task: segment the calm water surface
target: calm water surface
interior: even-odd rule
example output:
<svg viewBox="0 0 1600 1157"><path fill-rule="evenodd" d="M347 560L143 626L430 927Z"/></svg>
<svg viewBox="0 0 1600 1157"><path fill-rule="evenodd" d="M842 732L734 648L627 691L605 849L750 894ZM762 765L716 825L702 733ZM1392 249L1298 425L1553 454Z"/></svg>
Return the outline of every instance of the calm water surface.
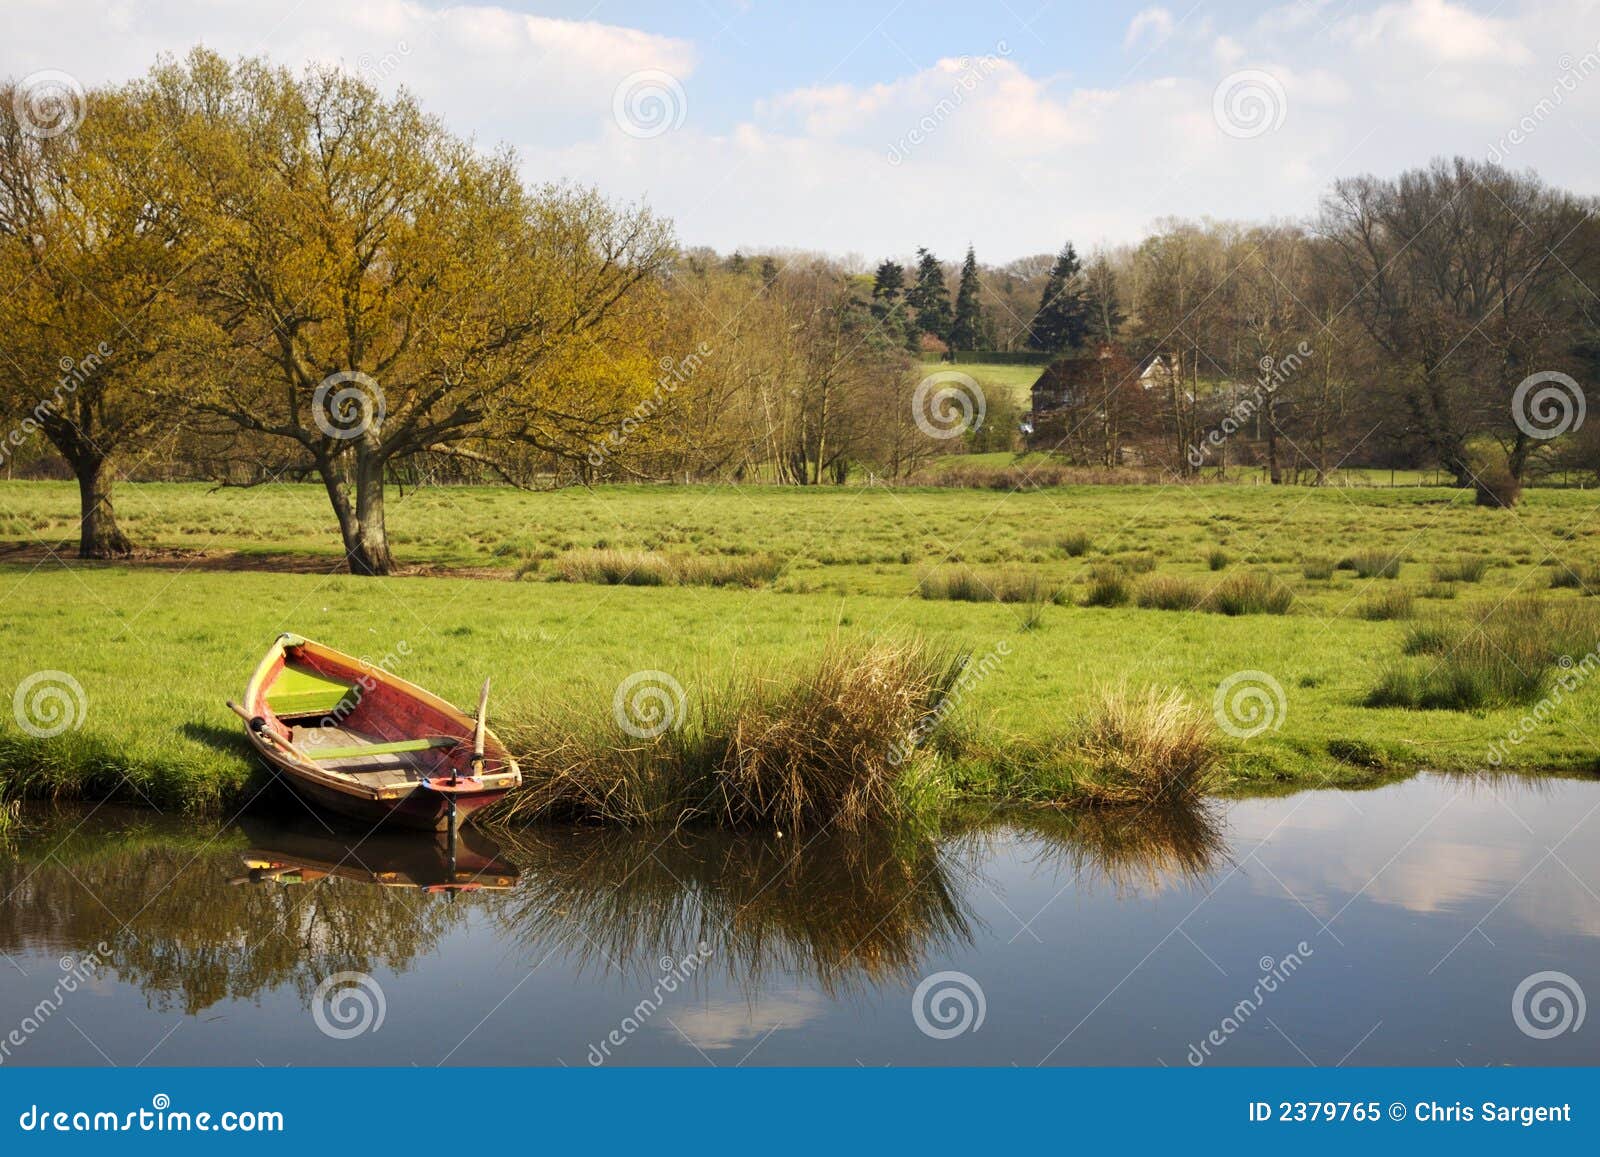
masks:
<svg viewBox="0 0 1600 1157"><path fill-rule="evenodd" d="M1426 777L1367 793L1321 792L1227 804L1211 816L1026 817L946 834L937 841L829 838L814 840L549 829L464 840L454 862L427 838L334 836L319 826L252 821L217 831L125 811L31 813L25 834L0 846L0 1036L20 1025L4 1064L510 1064L896 1064L1600 1064L1600 1023L1541 1037L1522 1031L1512 1005L1518 985L1536 972L1562 972L1592 999L1600 990L1600 782ZM88 984L63 992L63 962L82 976L99 957Z"/></svg>

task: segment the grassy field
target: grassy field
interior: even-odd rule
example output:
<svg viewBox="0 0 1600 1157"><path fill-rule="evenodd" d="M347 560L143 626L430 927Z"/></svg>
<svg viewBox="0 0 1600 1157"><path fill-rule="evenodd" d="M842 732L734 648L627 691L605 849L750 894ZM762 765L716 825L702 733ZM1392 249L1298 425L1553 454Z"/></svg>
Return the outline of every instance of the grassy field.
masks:
<svg viewBox="0 0 1600 1157"><path fill-rule="evenodd" d="M290 485L212 493L197 485L122 486L121 521L141 546L172 552L127 565L81 565L43 552L72 533L76 490L59 484L0 483L0 688L8 698L35 671L67 672L83 690L78 727L48 740L23 734L10 710L0 712L0 771L17 790L93 793L109 787L164 807L223 805L246 791L254 768L223 699L237 693L272 635L291 629L377 661L464 704L485 672L496 675L496 720L532 719L554 701L607 716L618 681L638 670L668 671L693 697L736 672L779 671L808 663L838 636L910 635L1000 659L962 696L960 726L987 736L987 754L1052 736L1107 686L1176 688L1209 714L1220 684L1241 672L1265 673L1281 690L1273 727L1247 738L1223 735L1227 792L1369 782L1416 767L1479 769L1530 709L1525 705L1462 711L1363 706L1370 694L1402 658L1412 628L1437 621L1458 631L1531 594L1555 607L1600 608L1600 523L1591 493L1533 490L1514 513L1477 510L1467 495L1444 489L1271 490L1264 487L1083 487L1010 495L963 490L616 487L535 495L492 489L419 490L394 499L390 518L401 560L466 574L367 580L331 573L278 573L336 565L336 538L319 487ZM1600 734L1600 691L1582 681L1499 755L1505 767L1594 771ZM600 585L558 579L595 550L684 559L764 559L752 586ZM1262 575L1293 592L1288 614L1230 614L1137 605L1159 579L1214 603L1219 587ZM1023 579L1037 594L1020 603L922 598L923 586L965 574L989 590ZM1081 606L1097 579L1114 571L1129 590L1126 606ZM1396 578L1336 567L1364 555L1399 561ZM983 769L954 761L945 771L957 785L984 786Z"/></svg>
<svg viewBox="0 0 1600 1157"><path fill-rule="evenodd" d="M992 390L1009 393L1020 407L1026 408L1030 404L1032 387L1046 367L1042 365L998 362L966 362L955 364L947 362L925 362L921 370L926 374L954 370L970 375L984 389L986 396Z"/></svg>

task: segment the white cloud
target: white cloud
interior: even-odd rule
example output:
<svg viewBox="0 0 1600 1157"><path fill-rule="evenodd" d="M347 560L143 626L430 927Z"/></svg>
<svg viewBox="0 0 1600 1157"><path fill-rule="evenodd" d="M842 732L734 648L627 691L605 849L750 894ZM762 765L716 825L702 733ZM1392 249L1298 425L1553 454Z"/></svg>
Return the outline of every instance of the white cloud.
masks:
<svg viewBox="0 0 1600 1157"><path fill-rule="evenodd" d="M1171 12L1164 8L1156 7L1142 10L1134 16L1128 27L1124 39L1124 47L1131 47L1148 37L1152 43L1159 44L1171 35L1175 23Z"/></svg>
<svg viewBox="0 0 1600 1157"><path fill-rule="evenodd" d="M824 82L768 92L740 107L703 98L696 46L682 39L594 22L548 19L472 3L437 9L399 0L306 5L292 20L242 0L179 0L159 6L126 0L106 13L89 0L25 0L9 7L0 74L62 67L89 83L141 73L159 51L182 51L202 29L208 45L228 54L265 50L279 60L334 59L371 71L385 85L404 84L461 131L521 148L529 177L594 183L618 198L643 198L676 221L683 241L720 247L808 247L875 256L925 245L954 256L971 240L986 261L1054 250L1068 236L1081 245L1135 239L1159 216L1255 218L1309 215L1333 178L1365 171L1391 173L1452 152L1484 157L1556 85L1563 53L1579 59L1600 41L1600 12L1590 0L1510 0L1498 9L1444 0L1380 0L1361 9L1293 0L1254 19L1176 21L1165 8L1146 8L1126 28L1135 56L1165 39L1168 47L1119 79L1114 69L1094 85L1074 84L1006 55L946 58L914 72L866 83ZM1600 122L1600 68L1590 72L1507 158L1581 192L1600 193L1593 125ZM681 82L687 105L681 126L646 140L628 136L612 120L612 98L621 79L640 70L663 70ZM1266 71L1283 88L1282 126L1249 140L1227 136L1213 119L1213 94L1222 78L1243 70Z"/></svg>

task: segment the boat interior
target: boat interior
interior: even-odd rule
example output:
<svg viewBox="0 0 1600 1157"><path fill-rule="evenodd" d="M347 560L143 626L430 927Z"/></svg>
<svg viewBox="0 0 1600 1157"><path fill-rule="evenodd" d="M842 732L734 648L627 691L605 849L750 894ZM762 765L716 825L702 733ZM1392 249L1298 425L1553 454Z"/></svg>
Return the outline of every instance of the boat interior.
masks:
<svg viewBox="0 0 1600 1157"><path fill-rule="evenodd" d="M288 658L266 688L266 705L286 731L291 742L324 769L340 773L373 788L398 786L456 771L467 775L471 742L458 721L374 679L351 672L329 670L314 659L295 655Z"/></svg>

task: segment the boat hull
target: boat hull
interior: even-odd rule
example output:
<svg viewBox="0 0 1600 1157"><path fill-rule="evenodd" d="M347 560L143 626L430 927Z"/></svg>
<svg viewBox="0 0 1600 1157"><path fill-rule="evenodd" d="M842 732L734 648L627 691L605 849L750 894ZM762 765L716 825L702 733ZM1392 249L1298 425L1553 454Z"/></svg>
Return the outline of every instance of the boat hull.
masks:
<svg viewBox="0 0 1600 1157"><path fill-rule="evenodd" d="M304 779L273 761L285 784L310 805L365 824L437 832L447 831L450 823L449 798L419 786L408 795L395 799L369 799L351 795ZM456 796L457 823L465 823L473 813L502 799L507 793L508 789Z"/></svg>
<svg viewBox="0 0 1600 1157"><path fill-rule="evenodd" d="M439 697L367 662L293 634L277 638L256 670L238 712L245 718L248 740L290 789L313 807L363 824L444 832L501 799L522 781L516 761L493 733ZM477 741L482 742L482 762L471 754Z"/></svg>

